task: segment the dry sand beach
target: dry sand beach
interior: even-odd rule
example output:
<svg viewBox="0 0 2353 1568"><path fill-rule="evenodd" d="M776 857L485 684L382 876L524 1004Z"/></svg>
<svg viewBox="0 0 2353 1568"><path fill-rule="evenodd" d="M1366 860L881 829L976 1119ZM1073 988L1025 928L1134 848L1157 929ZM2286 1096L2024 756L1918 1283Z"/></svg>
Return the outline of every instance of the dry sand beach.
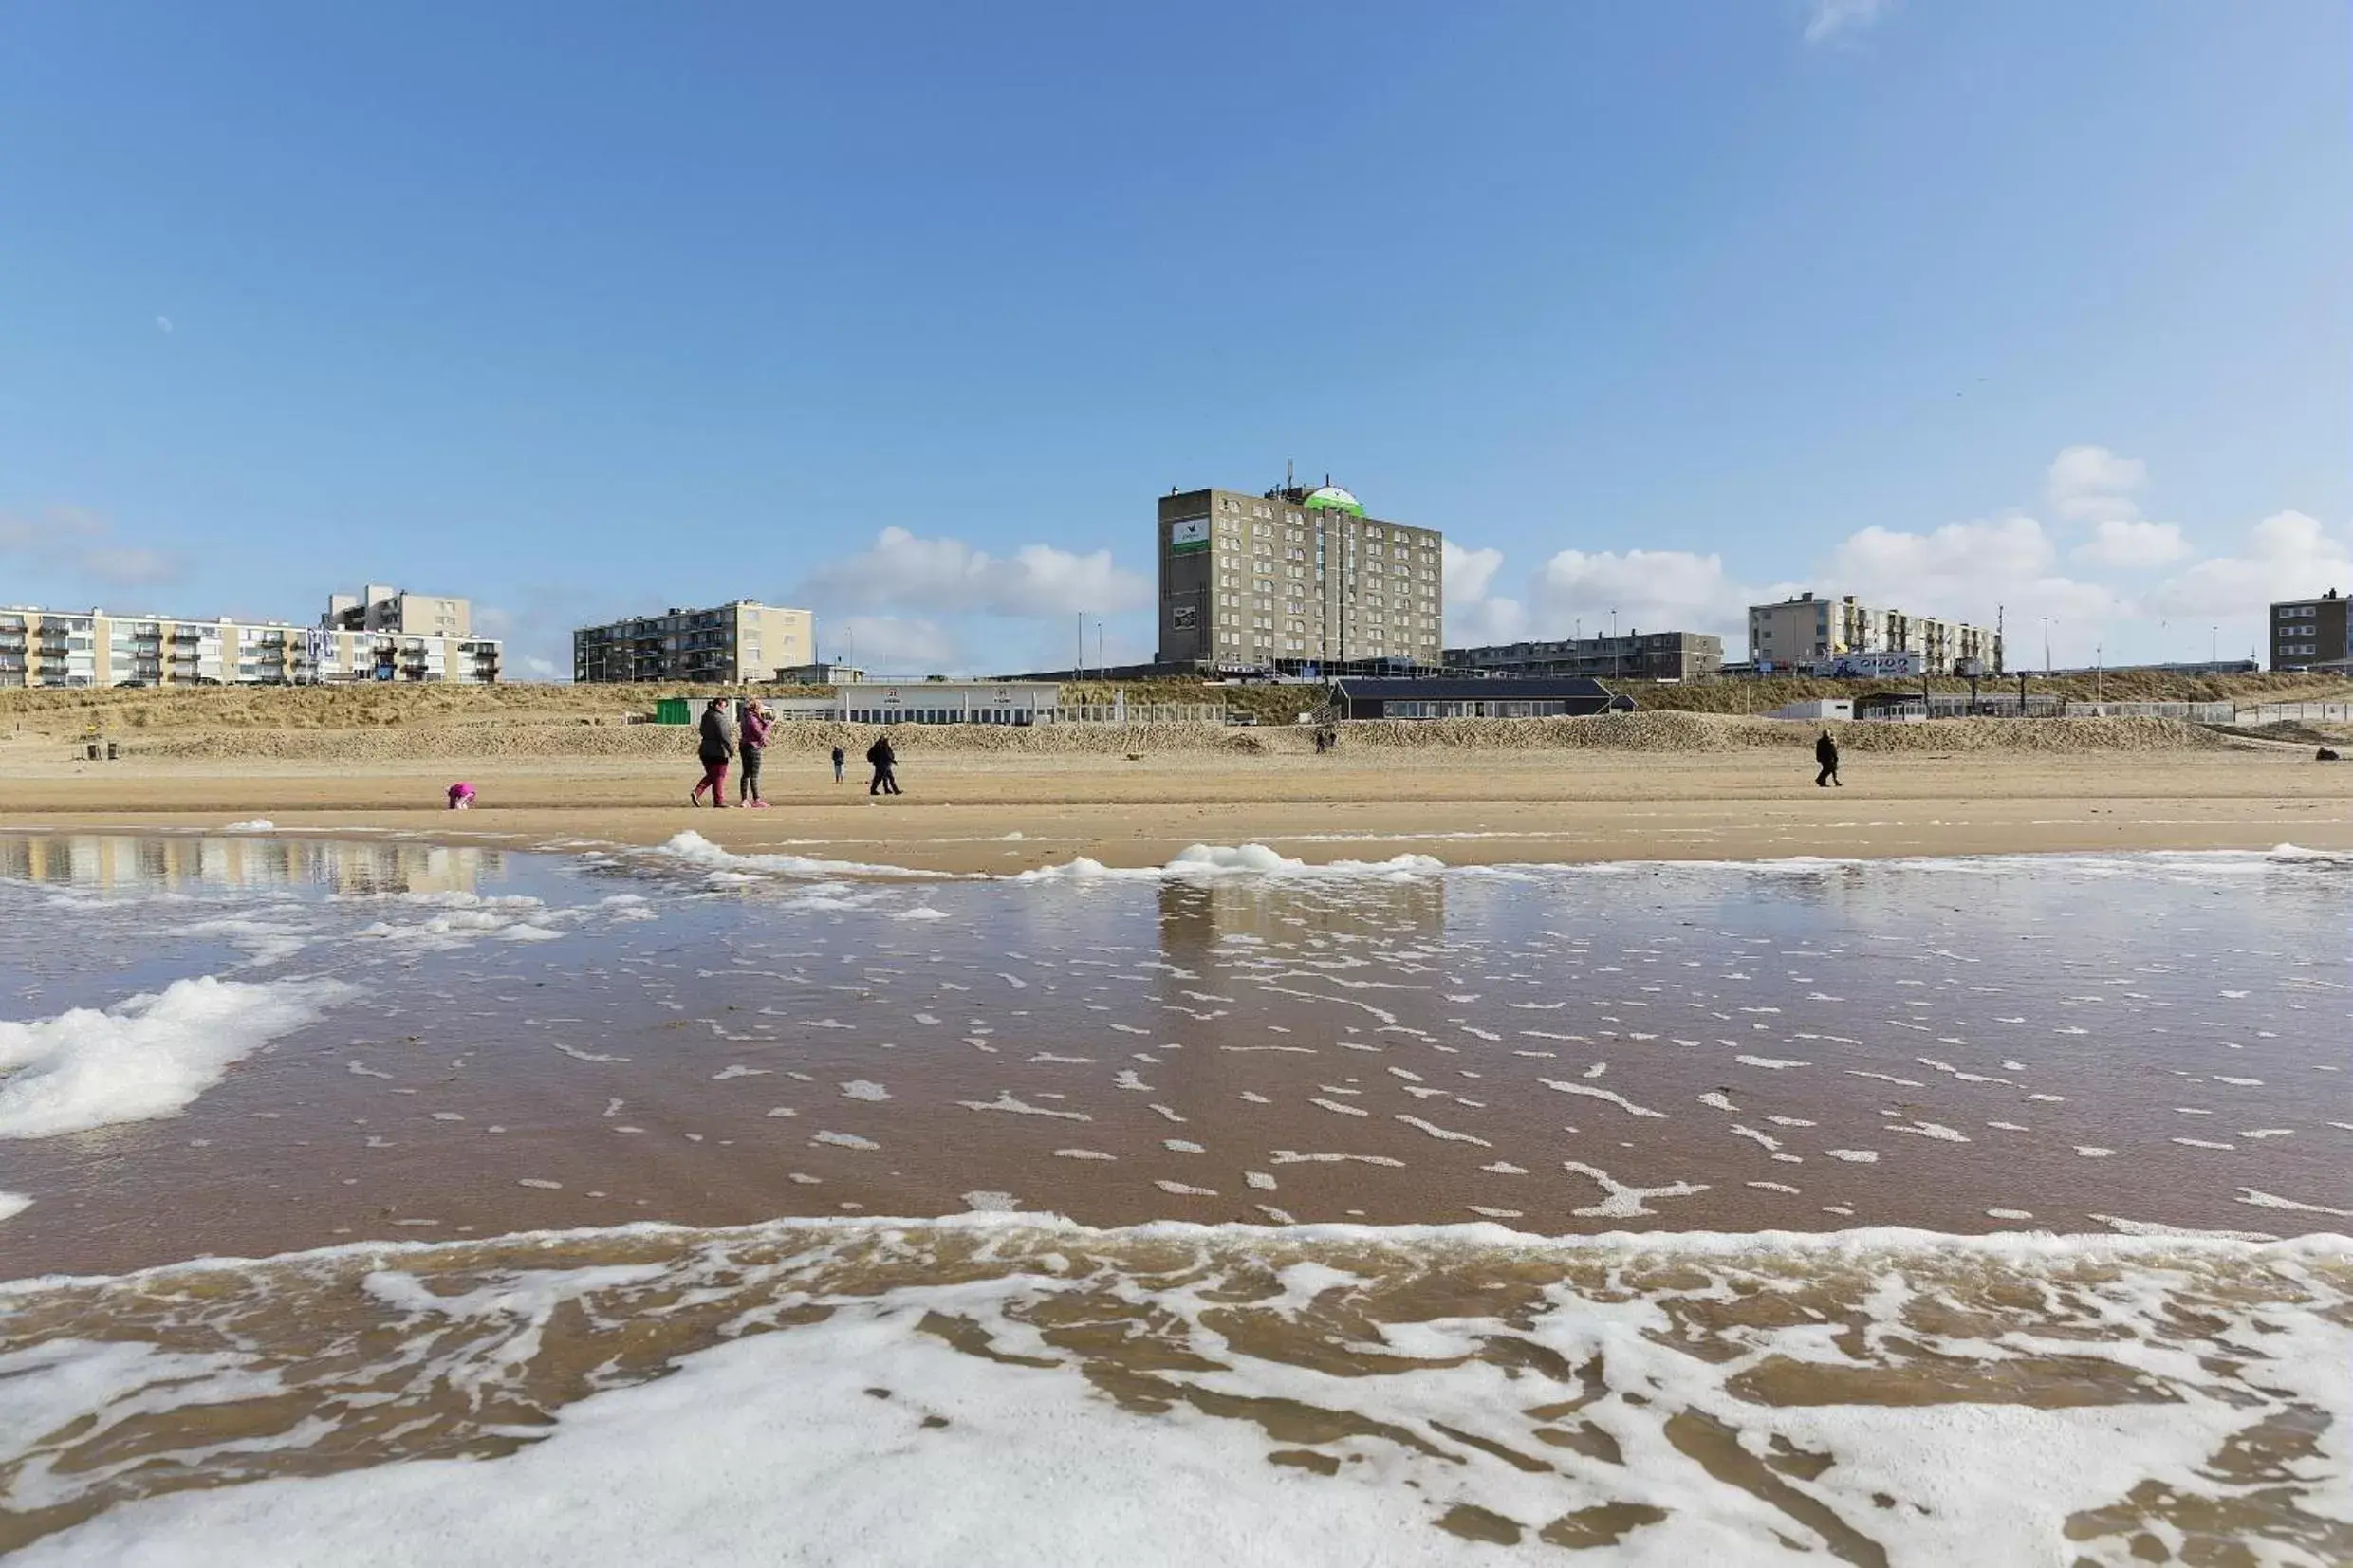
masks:
<svg viewBox="0 0 2353 1568"><path fill-rule="evenodd" d="M1580 721L1353 726L1338 754L1318 757L1296 728L1068 727L1057 732L895 730L907 796L880 802L866 795L859 757L874 731L824 725L785 725L769 755L769 812L689 812L685 793L695 773L688 732L565 711L495 708L406 716L362 728L269 727L265 713L226 726L181 714L159 726L106 724L120 761L83 761L86 716L53 710L23 716L0 747L0 821L38 828L143 825L190 829L263 817L289 830L390 829L521 843L584 839L658 844L686 824L731 849L804 848L932 869L1003 872L1081 855L1114 866L1158 864L1187 844L1264 841L1309 862L1413 849L1456 863L2149 849L2353 847L2353 774L2313 763L2308 739L2232 738L2180 722L2133 719L1838 727L1847 757L1843 789L1813 787L1809 725L1666 711ZM440 808L447 784L462 778L482 791L474 812L459 820ZM852 754L851 782L833 784L824 753L839 743ZM280 693L290 717L309 693Z"/></svg>

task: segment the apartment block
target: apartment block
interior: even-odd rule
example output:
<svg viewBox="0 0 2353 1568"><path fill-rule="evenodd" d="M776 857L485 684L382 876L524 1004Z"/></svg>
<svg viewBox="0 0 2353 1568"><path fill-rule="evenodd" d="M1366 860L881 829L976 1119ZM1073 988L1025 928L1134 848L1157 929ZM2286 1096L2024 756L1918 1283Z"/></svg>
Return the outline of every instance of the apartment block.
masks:
<svg viewBox="0 0 2353 1568"><path fill-rule="evenodd" d="M815 618L811 611L741 600L705 609L670 608L660 615L628 618L573 632L576 683L615 683L657 681L728 684L765 680L776 670L815 663Z"/></svg>
<svg viewBox="0 0 2353 1568"><path fill-rule="evenodd" d="M2348 600L2333 588L2316 599L2271 603L2270 618L2270 668L2275 672L2332 668L2342 671L2353 663L2353 634L2348 627Z"/></svg>
<svg viewBox="0 0 2353 1568"><path fill-rule="evenodd" d="M498 640L456 636L343 631L220 617L209 618L46 610L37 607L0 607L0 687L304 684L358 680L494 683L502 674L502 646Z"/></svg>
<svg viewBox="0 0 2353 1568"><path fill-rule="evenodd" d="M1778 603L1749 607L1749 657L1761 668L1788 670L1850 654L1918 652L1930 673L1950 673L1965 660L1977 660L1988 674L2003 671L2002 638L1994 630L1963 622L1863 604L1853 595L1831 597L1807 592Z"/></svg>
<svg viewBox="0 0 2353 1568"><path fill-rule="evenodd" d="M1709 678L1720 673L1724 661L1722 640L1712 635L1675 631L1645 634L1631 630L1621 635L1446 650L1443 659L1448 670L1518 678L1573 678L1690 681Z"/></svg>
<svg viewBox="0 0 2353 1568"><path fill-rule="evenodd" d="M469 638L472 635L470 600L462 598L421 595L392 586L368 583L360 596L333 595L321 625L329 629L409 636Z"/></svg>
<svg viewBox="0 0 2353 1568"><path fill-rule="evenodd" d="M1214 489L1175 492L1158 500L1158 660L1228 669L1270 669L1283 665L1393 660L1436 666L1442 647L1443 562L1440 531L1373 517L1349 491L1328 484L1311 490L1295 486L1257 494Z"/></svg>

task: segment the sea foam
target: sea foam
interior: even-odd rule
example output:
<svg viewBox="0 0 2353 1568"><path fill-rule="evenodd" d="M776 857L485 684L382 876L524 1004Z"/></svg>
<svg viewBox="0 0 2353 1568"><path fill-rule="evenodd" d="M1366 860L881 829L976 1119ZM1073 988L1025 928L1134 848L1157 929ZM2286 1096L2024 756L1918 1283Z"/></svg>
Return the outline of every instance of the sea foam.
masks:
<svg viewBox="0 0 2353 1568"><path fill-rule="evenodd" d="M80 1008L32 1023L0 1023L0 1137L40 1138L176 1115L222 1079L229 1067L257 1048L313 1021L328 1006L355 993L345 983L323 979L250 983L202 976L176 981L161 992L140 994L106 1009Z"/></svg>

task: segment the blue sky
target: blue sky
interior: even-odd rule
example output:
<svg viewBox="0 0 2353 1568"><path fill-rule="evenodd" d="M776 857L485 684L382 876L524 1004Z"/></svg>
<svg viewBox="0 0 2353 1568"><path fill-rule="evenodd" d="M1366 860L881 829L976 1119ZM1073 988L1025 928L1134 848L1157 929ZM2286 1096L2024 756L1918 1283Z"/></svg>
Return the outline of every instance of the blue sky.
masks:
<svg viewBox="0 0 2353 1568"><path fill-rule="evenodd" d="M514 644L510 662L568 671L566 627L617 613L743 596L811 604L824 650L903 673L1067 662L1077 616L1102 617L1112 658L1149 655L1153 499L1172 485L1265 488L1289 460L1453 541L1448 641L1621 624L1738 631L1749 596L1796 586L1866 593L1919 613L2008 618L2015 661L2052 618L2059 662L2245 652L2271 594L2353 587L2353 312L2343 218L2353 206L2353 14L2338 0L1879 0L1176 7L531 3L15 0L0 22L0 600L309 618L363 579L472 596Z"/></svg>

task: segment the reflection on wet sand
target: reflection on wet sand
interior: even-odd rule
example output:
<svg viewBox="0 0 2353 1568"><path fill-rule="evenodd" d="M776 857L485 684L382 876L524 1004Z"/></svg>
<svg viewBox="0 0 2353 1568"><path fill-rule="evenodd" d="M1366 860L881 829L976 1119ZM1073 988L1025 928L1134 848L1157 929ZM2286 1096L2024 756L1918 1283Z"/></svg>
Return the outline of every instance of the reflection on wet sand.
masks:
<svg viewBox="0 0 2353 1568"><path fill-rule="evenodd" d="M235 837L140 837L90 834L0 836L0 878L95 893L256 890L307 886L350 895L406 892L469 892L504 875L504 851L413 842L291 839L259 833Z"/></svg>

